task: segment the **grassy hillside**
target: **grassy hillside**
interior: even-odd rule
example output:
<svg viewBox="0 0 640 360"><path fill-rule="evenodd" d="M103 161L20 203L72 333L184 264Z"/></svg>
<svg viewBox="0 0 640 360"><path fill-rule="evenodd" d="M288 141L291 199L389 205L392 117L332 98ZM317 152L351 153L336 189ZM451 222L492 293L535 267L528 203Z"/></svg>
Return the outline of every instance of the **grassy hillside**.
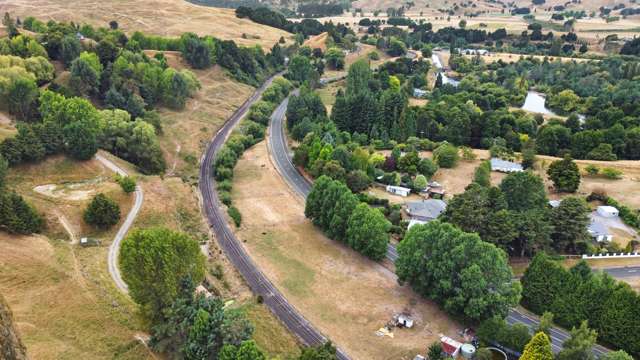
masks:
<svg viewBox="0 0 640 360"><path fill-rule="evenodd" d="M208 34L227 40L234 40L240 44L247 45L259 44L264 47L271 47L282 35L286 38L292 35L284 31L255 23L249 20L236 18L233 9L221 9L195 5L181 0L137 0L123 1L117 0L83 1L47 0L4 0L2 7L3 13L7 11L21 18L32 15L43 20L54 19L60 21L86 22L98 26L107 26L109 21L116 20L122 29L128 32L139 31L158 35L177 36L185 32L192 32L202 35Z"/></svg>

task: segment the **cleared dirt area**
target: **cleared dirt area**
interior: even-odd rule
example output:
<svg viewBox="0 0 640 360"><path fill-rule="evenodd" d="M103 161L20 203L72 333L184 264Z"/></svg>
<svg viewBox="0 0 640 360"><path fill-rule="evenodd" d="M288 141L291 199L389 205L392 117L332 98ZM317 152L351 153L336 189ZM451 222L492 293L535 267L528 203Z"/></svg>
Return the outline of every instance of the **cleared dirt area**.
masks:
<svg viewBox="0 0 640 360"><path fill-rule="evenodd" d="M96 26L108 26L109 21L116 20L125 32L141 31L147 33L166 36L179 36L185 32L192 32L202 35L213 35L224 40L232 40L244 45L252 45L256 44L269 48L283 36L287 39L291 38L291 34L275 28L258 24L246 19L237 19L233 9L222 9L195 5L181 0L132 0L128 1L114 0L87 1L43 0L3 0L2 11L22 18L34 16L46 22L51 19L62 21L86 22Z"/></svg>
<svg viewBox="0 0 640 360"><path fill-rule="evenodd" d="M0 112L0 141L4 140L6 138L13 136L17 131L13 123L7 114Z"/></svg>
<svg viewBox="0 0 640 360"><path fill-rule="evenodd" d="M368 260L344 246L327 238L303 216L304 205L301 199L293 194L277 173L270 162L264 141L246 152L235 169L233 198L243 217L243 224L237 233L258 265L304 316L349 353L355 359L407 359L424 350L441 333L455 335L460 326L453 322L432 303L421 299L410 288L398 286L394 274L380 264ZM418 323L411 329L396 330L394 339L376 336L375 332L386 324L394 314L409 309Z"/></svg>

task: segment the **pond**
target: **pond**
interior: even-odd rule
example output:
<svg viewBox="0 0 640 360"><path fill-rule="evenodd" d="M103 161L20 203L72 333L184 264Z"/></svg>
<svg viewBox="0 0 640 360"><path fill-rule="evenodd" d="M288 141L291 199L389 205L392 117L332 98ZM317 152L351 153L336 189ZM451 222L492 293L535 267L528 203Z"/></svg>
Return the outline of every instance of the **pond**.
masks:
<svg viewBox="0 0 640 360"><path fill-rule="evenodd" d="M528 91L524 104L522 107L523 110L531 112L539 113L545 115L556 115L552 111L545 107L546 98L544 94L533 91Z"/></svg>

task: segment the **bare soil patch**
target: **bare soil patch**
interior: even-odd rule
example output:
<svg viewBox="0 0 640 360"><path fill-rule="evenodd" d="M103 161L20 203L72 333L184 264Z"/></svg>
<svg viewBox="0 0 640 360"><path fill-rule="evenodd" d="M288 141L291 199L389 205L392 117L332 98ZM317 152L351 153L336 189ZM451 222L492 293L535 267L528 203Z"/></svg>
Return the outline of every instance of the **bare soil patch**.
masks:
<svg viewBox="0 0 640 360"><path fill-rule="evenodd" d="M294 195L280 177L270 162L265 143L263 142L246 151L236 168L233 194L235 206L239 208L243 217L243 223L237 234L260 267L300 312L324 333L347 351L353 358L384 359L412 358L416 353L420 352L441 333L455 335L460 326L451 320L432 303L422 299L407 287L402 287L397 284L395 275L381 264L370 261L339 243L327 238L303 216L304 204L298 196ZM375 332L389 321L393 315L409 308L416 320L416 326L412 329L396 330L393 338L375 336Z"/></svg>

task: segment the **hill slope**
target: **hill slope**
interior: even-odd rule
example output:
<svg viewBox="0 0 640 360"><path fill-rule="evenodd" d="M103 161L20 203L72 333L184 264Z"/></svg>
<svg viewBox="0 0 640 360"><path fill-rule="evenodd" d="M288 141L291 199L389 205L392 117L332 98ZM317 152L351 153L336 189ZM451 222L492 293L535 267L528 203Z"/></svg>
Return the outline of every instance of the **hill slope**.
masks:
<svg viewBox="0 0 640 360"><path fill-rule="evenodd" d="M110 20L116 20L122 29L128 32L139 31L158 35L177 36L185 32L192 32L202 35L209 34L227 40L234 40L243 45L249 45L258 44L264 47L270 47L283 36L287 38L292 35L281 30L258 24L246 19L237 19L233 9L221 9L195 5L185 1L165 0L132 0L128 1L108 0L95 1L37 0L4 0L2 7L3 12L7 11L18 17L34 16L45 21L51 19L62 21L87 22L93 25L106 26ZM241 35L246 34L246 39Z"/></svg>

